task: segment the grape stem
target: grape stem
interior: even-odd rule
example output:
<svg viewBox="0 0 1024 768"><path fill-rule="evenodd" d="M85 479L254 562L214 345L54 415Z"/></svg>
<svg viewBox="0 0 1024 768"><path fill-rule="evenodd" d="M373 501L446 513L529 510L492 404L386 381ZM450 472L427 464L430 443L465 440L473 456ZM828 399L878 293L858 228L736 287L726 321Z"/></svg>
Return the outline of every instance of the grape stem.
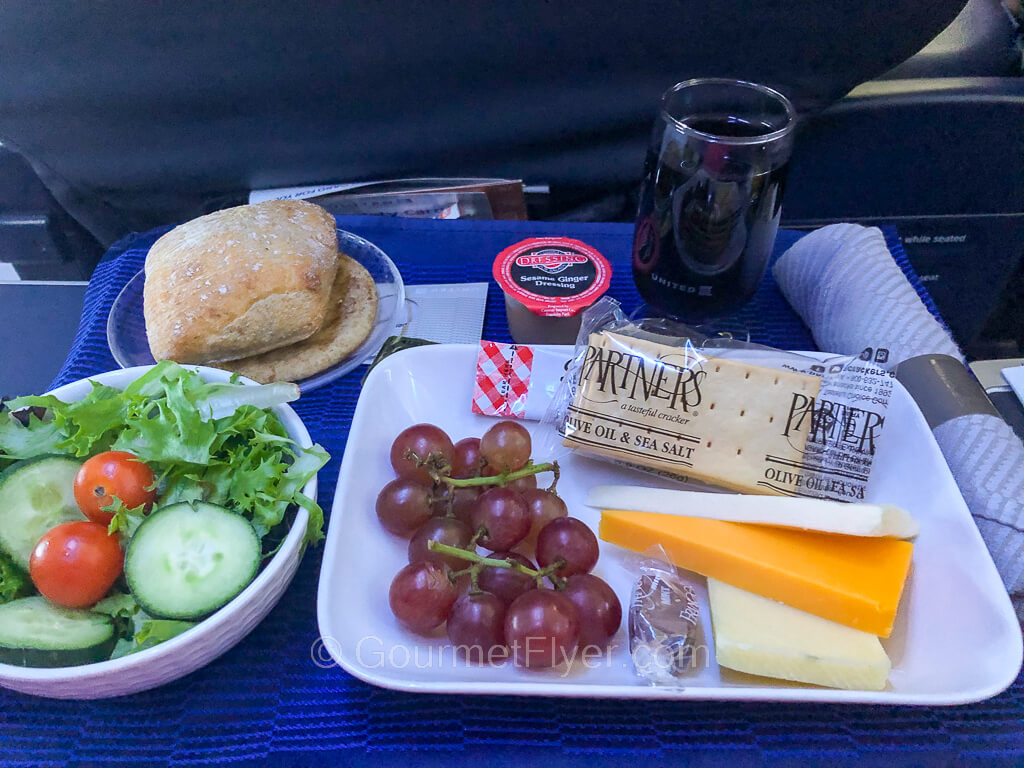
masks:
<svg viewBox="0 0 1024 768"><path fill-rule="evenodd" d="M516 569L534 578L540 573L521 564L500 559L485 557L474 552L450 545L443 544L431 538L428 542L428 549L441 554L454 556L475 564Z"/></svg>
<svg viewBox="0 0 1024 768"><path fill-rule="evenodd" d="M453 584L457 582L460 577L467 575L470 577L471 585L469 590L471 594L477 594L481 592L478 582L480 567L477 563L464 569L457 571L450 572L449 579Z"/></svg>
<svg viewBox="0 0 1024 768"><path fill-rule="evenodd" d="M430 475L436 479L440 475L450 470L451 466L442 453L436 452L429 453L425 458L410 450L406 450L405 458L412 461L418 466L425 467Z"/></svg>
<svg viewBox="0 0 1024 768"><path fill-rule="evenodd" d="M474 552L449 545L443 544L431 538L427 544L429 550L442 554L454 556L468 561L475 564L466 569L453 573L452 577L457 577L469 571L474 587L476 586L476 574L481 566L488 566L512 569L534 578L539 586L542 586L544 578L550 578L557 589L564 589L565 581L556 575L555 571L565 565L565 559L559 558L546 567L540 570L529 568L513 560L504 560L482 556Z"/></svg>
<svg viewBox="0 0 1024 768"><path fill-rule="evenodd" d="M557 461L553 463L552 474L553 472L553 478L551 483L547 490L551 493L557 495L556 487L560 476L560 469Z"/></svg>
<svg viewBox="0 0 1024 768"><path fill-rule="evenodd" d="M492 476L484 476L469 478L453 478L446 476L438 478L449 485L455 487L465 487L495 485L502 485L521 478L547 471L553 471L557 480L559 470L557 462L547 462L539 464L529 463L521 469L514 471L508 471Z"/></svg>
<svg viewBox="0 0 1024 768"><path fill-rule="evenodd" d="M553 571L561 567L565 561L560 558L548 568L553 570L551 572L546 574L547 576L552 582L556 590L563 590L566 588L567 584L566 580L556 575ZM542 577L538 577L537 582L538 588L543 585Z"/></svg>

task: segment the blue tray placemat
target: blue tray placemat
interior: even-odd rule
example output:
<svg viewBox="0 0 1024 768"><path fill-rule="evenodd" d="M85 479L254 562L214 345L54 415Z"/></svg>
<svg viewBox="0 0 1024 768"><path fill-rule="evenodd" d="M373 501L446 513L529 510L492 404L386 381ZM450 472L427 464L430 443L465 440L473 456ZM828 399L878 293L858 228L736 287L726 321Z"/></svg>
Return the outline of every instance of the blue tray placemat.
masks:
<svg viewBox="0 0 1024 768"><path fill-rule="evenodd" d="M1020 677L1009 691L987 702L955 708L930 708L704 702L643 702L497 697L462 697L400 693L372 687L329 665L318 665L315 595L322 548L308 552L287 595L259 627L230 652L203 669L157 690L119 699L93 702L51 701L0 690L0 765L189 764L268 762L277 765L344 764L504 764L555 763L559 766L730 761L747 764L770 759L794 765L827 764L855 758L873 764L1024 764L1024 686ZM618 224L550 224L531 222L449 222L351 217L340 224L376 243L395 260L408 284L490 280L491 260L501 249L525 237L556 234L579 238L604 252L615 268L610 291L630 311L638 304L629 269L631 226ZM106 315L120 288L141 268L146 251L163 230L131 236L116 244L99 265L86 293L81 324L73 347L55 385L117 367L105 342ZM320 475L320 502L329 510L362 372L358 371L304 396L295 406L312 434L334 457ZM752 340L790 349L815 349L810 334L785 302L769 274L753 302L736 317L750 328ZM501 292L490 287L484 338L509 340ZM903 254L894 230L885 231L892 252L930 309L934 307ZM801 233L780 231L776 253L794 243Z"/></svg>

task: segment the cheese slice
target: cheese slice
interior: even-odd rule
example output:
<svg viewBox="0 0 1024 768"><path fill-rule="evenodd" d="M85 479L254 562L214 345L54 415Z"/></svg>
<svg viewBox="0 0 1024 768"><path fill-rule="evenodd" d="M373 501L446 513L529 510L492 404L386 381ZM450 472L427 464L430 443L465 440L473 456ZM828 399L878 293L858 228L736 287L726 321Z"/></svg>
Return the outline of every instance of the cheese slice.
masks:
<svg viewBox="0 0 1024 768"><path fill-rule="evenodd" d="M621 509L786 527L858 536L880 536L910 539L918 534L918 524L908 512L893 505L836 502L824 499L714 493L655 488L604 485L592 487L585 502L590 506L606 509Z"/></svg>
<svg viewBox="0 0 1024 768"><path fill-rule="evenodd" d="M643 554L660 546L674 565L713 578L850 627L885 637L889 637L911 561L913 543L896 539L847 536L697 518L632 511L603 510L598 533L603 540Z"/></svg>
<svg viewBox="0 0 1024 768"><path fill-rule="evenodd" d="M720 666L746 673L843 689L877 691L885 687L891 664L877 636L838 624L710 578L708 587L717 661Z"/></svg>

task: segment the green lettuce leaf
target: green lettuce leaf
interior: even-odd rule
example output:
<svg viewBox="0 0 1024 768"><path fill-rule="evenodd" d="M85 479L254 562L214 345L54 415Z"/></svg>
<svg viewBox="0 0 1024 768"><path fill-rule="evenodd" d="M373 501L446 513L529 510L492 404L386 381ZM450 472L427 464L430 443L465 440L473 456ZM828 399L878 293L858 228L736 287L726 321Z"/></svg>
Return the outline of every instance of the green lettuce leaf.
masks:
<svg viewBox="0 0 1024 768"><path fill-rule="evenodd" d="M140 627L135 634L133 652L140 651L166 641L181 634L196 625L196 622L176 620L154 619L147 619L142 622Z"/></svg>
<svg viewBox="0 0 1024 768"><path fill-rule="evenodd" d="M125 403L119 390L108 386L93 383L93 388L85 398L54 411L57 421L65 425L68 437L61 445L64 450L82 458L110 449L114 440L123 427L125 415Z"/></svg>
<svg viewBox="0 0 1024 768"><path fill-rule="evenodd" d="M125 547L143 520L146 514L146 505L142 504L130 509L119 497L114 495L112 504L102 507L102 511L112 513L112 517L108 527L108 535L118 534L122 543L122 547Z"/></svg>
<svg viewBox="0 0 1024 768"><path fill-rule="evenodd" d="M51 453L64 453L84 457L107 450L123 426L124 403L120 390L92 382L92 388L86 397L74 403L65 403L50 395L17 398L9 403L10 408L39 407L46 408L51 419L44 423L52 424L59 434L59 440Z"/></svg>
<svg viewBox="0 0 1024 768"><path fill-rule="evenodd" d="M133 596L125 593L113 592L97 603L90 609L92 612L104 614L116 619L120 618L131 619L140 610L138 605Z"/></svg>
<svg viewBox="0 0 1024 768"><path fill-rule="evenodd" d="M112 593L89 610L111 616L120 637L111 657L113 659L150 648L174 637L196 625L196 622L155 619L140 609L133 596L121 593Z"/></svg>
<svg viewBox="0 0 1024 768"><path fill-rule="evenodd" d="M32 585L27 575L19 568L14 563L8 556L0 552L0 604L5 603L26 595L31 591Z"/></svg>
<svg viewBox="0 0 1024 768"><path fill-rule="evenodd" d="M61 452L58 446L62 438L61 427L52 420L42 420L33 414L29 415L28 424L24 425L9 412L0 410L0 470L17 460L31 458L36 456Z"/></svg>
<svg viewBox="0 0 1024 768"><path fill-rule="evenodd" d="M118 637L118 641L111 658L116 658L130 651L134 644L134 636L141 611L133 596L129 594L117 592L112 592L105 598L94 605L90 610L97 613L101 613L111 617Z"/></svg>

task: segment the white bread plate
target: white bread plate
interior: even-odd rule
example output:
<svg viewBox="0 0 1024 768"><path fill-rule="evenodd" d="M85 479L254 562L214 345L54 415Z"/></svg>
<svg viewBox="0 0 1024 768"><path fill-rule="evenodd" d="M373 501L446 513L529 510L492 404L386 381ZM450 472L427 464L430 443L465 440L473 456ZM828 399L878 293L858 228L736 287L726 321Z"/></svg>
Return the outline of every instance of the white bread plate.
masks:
<svg viewBox="0 0 1024 768"><path fill-rule="evenodd" d="M277 552L243 591L226 605L184 633L151 648L111 660L79 666L55 668L31 668L0 664L0 686L36 696L66 699L96 699L125 695L151 689L180 678L206 665L236 645L267 615L283 595L295 574L304 550L303 541L308 519L307 510L299 508L288 532ZM66 402L80 401L90 392L92 381L122 389L153 366L139 366L99 374L61 386L48 393ZM273 408L290 437L305 449L312 445L308 431L294 410L285 404ZM186 366L207 381L227 382L232 374L220 370L198 366ZM315 475L301 490L308 498L316 499L317 481ZM253 385L252 380L242 379L243 384Z"/></svg>

